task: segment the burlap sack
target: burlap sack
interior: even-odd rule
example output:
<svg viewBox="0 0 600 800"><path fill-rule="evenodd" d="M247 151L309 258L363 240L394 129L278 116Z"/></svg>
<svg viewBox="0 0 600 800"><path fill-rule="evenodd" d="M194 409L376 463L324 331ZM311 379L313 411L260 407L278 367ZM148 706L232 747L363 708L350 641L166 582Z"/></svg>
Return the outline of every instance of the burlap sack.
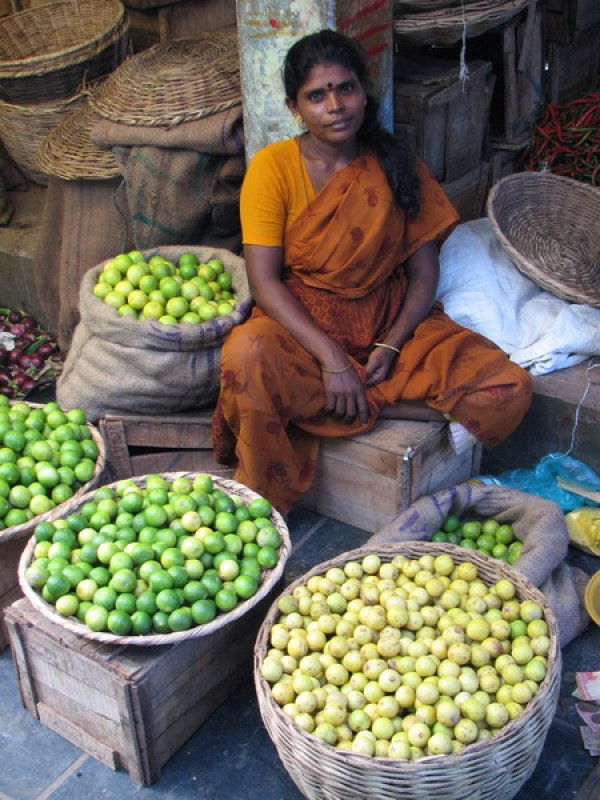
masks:
<svg viewBox="0 0 600 800"><path fill-rule="evenodd" d="M84 409L92 422L109 412L118 413L156 414L169 413L214 405L218 392L221 347L229 331L248 316L252 303L243 258L224 250L198 247L185 247L186 251L195 253L201 262L218 257L231 274L238 299L238 307L233 314L200 324L165 325L153 320L142 321L118 316L116 312L91 293L102 265L91 268L83 277L80 294L80 321L76 329L63 371L57 383L57 399L63 409L76 407ZM184 248L180 247L163 247L146 252L147 259L156 253L174 261Z"/></svg>
<svg viewBox="0 0 600 800"><path fill-rule="evenodd" d="M70 346L73 333L79 321L79 297L81 281L86 272L105 259L133 248L133 240L128 229L129 213L124 192L120 192L121 178L105 180L67 180L51 177L48 184L34 259L34 281L44 316L53 332L57 335L60 348L66 353Z"/></svg>
<svg viewBox="0 0 600 800"><path fill-rule="evenodd" d="M135 247L142 250L163 245L201 244L229 249L235 252L241 251L241 225L239 217L239 196L245 168L242 111L241 104L198 120L179 123L168 128L124 124L102 119L93 126L89 136L98 147L111 149L123 178L126 196L131 218L131 230Z"/></svg>
<svg viewBox="0 0 600 800"><path fill-rule="evenodd" d="M569 539L563 512L558 505L533 495L504 487L473 484L467 482L418 499L369 540L368 544L390 544L395 542L413 540L429 540L451 513L465 519L495 518L498 522L512 525L516 537L524 543L521 555L514 567L545 594L559 624L561 646L565 645L586 628L589 621L582 599L587 576L581 571L566 564L564 560L567 554Z"/></svg>

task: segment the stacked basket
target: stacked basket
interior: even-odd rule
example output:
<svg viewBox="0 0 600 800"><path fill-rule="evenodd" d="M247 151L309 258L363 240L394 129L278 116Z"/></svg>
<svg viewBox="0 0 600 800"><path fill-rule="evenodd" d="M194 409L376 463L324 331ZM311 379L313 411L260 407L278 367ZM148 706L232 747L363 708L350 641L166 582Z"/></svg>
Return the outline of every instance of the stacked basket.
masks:
<svg viewBox="0 0 600 800"><path fill-rule="evenodd" d="M48 178L36 167L35 155L39 142L76 109L84 104L87 87L104 78L124 60L129 51L128 24L123 4L118 0L105 0L101 3L91 0L66 0L14 13L0 20L0 136L9 154L26 176L35 182L45 184Z"/></svg>
<svg viewBox="0 0 600 800"><path fill-rule="evenodd" d="M393 11L395 36L403 44L411 46L425 46L435 44L451 45L461 41L464 36L473 37L506 23L530 4L527 0L394 0Z"/></svg>

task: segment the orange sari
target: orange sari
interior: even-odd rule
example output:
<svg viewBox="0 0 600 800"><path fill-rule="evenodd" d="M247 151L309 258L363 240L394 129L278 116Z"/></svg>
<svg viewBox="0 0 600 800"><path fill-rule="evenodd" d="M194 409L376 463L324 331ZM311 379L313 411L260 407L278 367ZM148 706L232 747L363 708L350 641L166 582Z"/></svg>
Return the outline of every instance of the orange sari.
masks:
<svg viewBox="0 0 600 800"><path fill-rule="evenodd" d="M420 323L404 346L386 381L365 390L370 410L368 423L342 423L323 412L325 397L319 364L284 327L255 307L249 320L232 331L223 348L221 362L221 391L213 422L213 444L218 461L235 465L235 479L269 498L281 511L287 512L308 489L314 479L320 436L350 436L370 430L382 407L403 400L425 401L429 406L454 417L489 446L499 443L516 428L530 403L531 378L490 341L452 322L437 303L428 317ZM438 184L420 164L422 211L411 221L393 201L387 181L374 156L364 154L336 174L284 233L285 270L282 278L321 327L345 349L361 377L374 341L383 341L401 307L408 283L402 263L421 246L439 236L459 219Z"/></svg>

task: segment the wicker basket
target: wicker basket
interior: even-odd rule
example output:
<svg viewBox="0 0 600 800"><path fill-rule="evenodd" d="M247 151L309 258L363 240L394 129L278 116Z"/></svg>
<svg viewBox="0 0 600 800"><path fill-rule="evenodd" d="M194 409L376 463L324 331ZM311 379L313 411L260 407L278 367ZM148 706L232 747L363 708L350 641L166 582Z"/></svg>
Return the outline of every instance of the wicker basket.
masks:
<svg viewBox="0 0 600 800"><path fill-rule="evenodd" d="M84 638L108 644L149 646L170 644L195 638L211 635L231 622L240 618L267 596L282 578L285 565L291 551L291 544L287 527L282 515L273 509L272 520L282 539L278 562L274 568L263 572L262 579L258 590L254 596L242 602L231 611L217 615L212 621L192 628L185 631L162 634L137 636L133 635L119 636L104 632L95 632L74 618L64 618L29 585L25 578L25 571L31 562L35 541L32 537L25 548L19 563L19 581L22 591L35 607L49 619L56 623L60 624ZM260 496L240 483L217 476L211 476L215 487L240 496L247 502ZM92 492L62 506L60 517L66 517L77 512L92 496ZM162 473L167 482L179 477L195 477L198 473L183 472ZM138 476L131 479L139 486L144 484L146 476ZM114 487L116 482L107 486Z"/></svg>
<svg viewBox="0 0 600 800"><path fill-rule="evenodd" d="M487 199L487 210L490 223L504 249L520 271L542 288L569 302L585 304L600 308L600 239L598 235L598 221L600 217L600 189L573 179L555 175L550 172L523 172L506 176L493 186Z"/></svg>
<svg viewBox="0 0 600 800"><path fill-rule="evenodd" d="M106 458L104 440L96 427L88 422L87 426L91 433L92 438L98 447L99 453L92 478L78 489L72 497L67 501L23 524L0 530L0 558L2 544L14 539L22 538L24 547L27 539L31 536L36 525L43 521L52 521L63 516L67 507L73 504L79 503L80 499L96 488L102 481L105 474L106 464ZM28 403L32 408L41 407L39 404Z"/></svg>
<svg viewBox="0 0 600 800"><path fill-rule="evenodd" d="M123 4L117 0L64 0L14 13L0 20L0 98L16 104L32 103L70 97L81 91L84 86L109 74L122 62L129 52L129 38L128 23Z"/></svg>
<svg viewBox="0 0 600 800"><path fill-rule="evenodd" d="M86 99L86 103L69 115L47 135L43 137L36 150L35 159L36 165L42 174L67 180L106 180L120 175L119 166L111 150L103 149L94 144L90 137L90 131L100 118L92 109Z"/></svg>
<svg viewBox="0 0 600 800"><path fill-rule="evenodd" d="M508 21L530 4L532 0L471 0L467 3L445 4L445 7L428 10L401 10L400 5L395 5L393 25L395 36L398 41L412 46L451 45L461 41L465 32L467 37L478 36Z"/></svg>
<svg viewBox="0 0 600 800"><path fill-rule="evenodd" d="M456 562L471 561L477 565L480 577L488 584L507 576L515 583L519 599L532 599L541 604L550 629L551 645L547 674L538 692L520 717L512 721L490 739L467 746L459 754L447 756L429 756L414 762L369 757L338 750L300 729L273 700L268 683L261 677L260 668L269 646L270 629L279 616L277 601L273 603L259 632L255 650L254 677L262 719L288 772L302 793L311 800L409 800L466 800L471 797L481 800L511 800L533 772L542 750L545 738L555 712L560 689L561 663L557 622L543 595L515 570L503 563L472 550L465 550L454 545L419 542L405 542L375 549L363 548L350 552L317 566L287 588L287 595L313 575L322 574L332 566L342 567L349 560L359 560L372 551L389 560L398 554L417 559L424 554L450 553Z"/></svg>
<svg viewBox="0 0 600 800"><path fill-rule="evenodd" d="M186 121L198 120L242 103L237 38L234 32L213 32L199 35L193 39L180 39L154 45L128 59L104 83L91 99L92 108L102 117L124 124L168 127Z"/></svg>
<svg viewBox="0 0 600 800"><path fill-rule="evenodd" d="M66 99L31 105L17 105L0 100L0 137L8 153L25 176L34 182L43 185L47 184L48 176L40 170L36 160L36 154L41 141L53 131L76 110L85 104L86 100L84 93Z"/></svg>

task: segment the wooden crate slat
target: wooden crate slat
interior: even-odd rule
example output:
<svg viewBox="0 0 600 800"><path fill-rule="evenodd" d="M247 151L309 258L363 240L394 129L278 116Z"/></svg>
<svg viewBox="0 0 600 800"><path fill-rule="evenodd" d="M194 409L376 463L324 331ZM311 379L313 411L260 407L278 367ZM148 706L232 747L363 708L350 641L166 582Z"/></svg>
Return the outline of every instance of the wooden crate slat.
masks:
<svg viewBox="0 0 600 800"><path fill-rule="evenodd" d="M7 609L7 622L22 701L32 715L88 753L112 768L125 767L134 783L149 784L158 778L164 764L241 682L251 676L253 648L259 626L268 608L283 587L281 580L252 610L209 636L189 639L169 646L111 646L85 640L46 618L23 597Z"/></svg>

